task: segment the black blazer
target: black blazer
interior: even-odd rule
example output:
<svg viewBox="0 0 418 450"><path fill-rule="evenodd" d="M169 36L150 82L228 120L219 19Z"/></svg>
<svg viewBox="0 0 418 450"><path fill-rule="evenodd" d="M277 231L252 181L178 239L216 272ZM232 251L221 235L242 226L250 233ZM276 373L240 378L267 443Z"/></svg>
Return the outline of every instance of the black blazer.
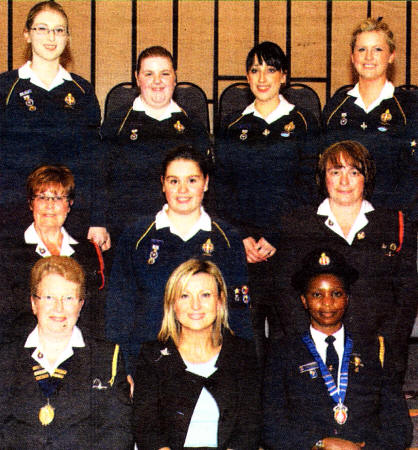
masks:
<svg viewBox="0 0 418 450"><path fill-rule="evenodd" d="M112 374L112 362L115 345L106 342L83 336L86 344L84 348L74 348L74 354L69 361L68 373L65 377L59 390L51 396L50 403L55 409L55 419L47 426L41 425L38 416L40 408L46 404L46 400L34 377L32 367L38 363L30 357L34 348L24 348L24 341L4 345L0 350L0 448L5 449L55 449L64 450L93 449L124 450L133 448L133 441L131 429L131 403L129 397L129 389L120 353L118 358L117 373L113 386L109 384ZM92 389L93 382L97 377L107 389Z"/></svg>
<svg viewBox="0 0 418 450"><path fill-rule="evenodd" d="M347 391L344 403L348 408L348 417L345 425L338 425L333 416L333 408L335 404L329 395L319 368L316 377L312 378L309 371L301 371L300 367L315 361L313 357L307 349L300 336L292 336L274 344L271 349L266 368L263 396L264 427L263 432L263 448L270 450L284 450L289 449L310 450L318 440L327 437L337 437L357 442L365 441L366 449L381 450L401 450L408 446L412 436L412 428L405 400L401 391L401 386L391 365L391 359L387 348L383 369L379 360L379 345L377 339L369 345L353 339L353 350L350 358ZM357 371L354 357L359 357Z"/></svg>
<svg viewBox="0 0 418 450"><path fill-rule="evenodd" d="M220 413L218 429L218 448L240 450L258 449L261 419L259 379L255 354L251 344L244 340L225 333L222 348L216 365L218 370L207 379L186 371L186 367L173 342L161 343L157 341L146 343L141 347L135 381L134 404L134 433L140 449L153 450L167 446L172 450L183 449L188 428L196 403L204 386L216 400Z"/></svg>

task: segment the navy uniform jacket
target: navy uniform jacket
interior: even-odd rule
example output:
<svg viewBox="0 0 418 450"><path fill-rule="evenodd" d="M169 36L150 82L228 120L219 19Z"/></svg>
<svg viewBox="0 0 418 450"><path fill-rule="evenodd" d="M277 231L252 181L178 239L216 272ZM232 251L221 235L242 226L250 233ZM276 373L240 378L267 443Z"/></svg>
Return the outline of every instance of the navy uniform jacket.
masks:
<svg viewBox="0 0 418 450"><path fill-rule="evenodd" d="M348 263L354 266L359 272L359 278L351 287L350 300L344 321L351 332L358 334L364 338L382 333L401 362L407 352L407 341L416 315L417 299L416 254L416 236L406 222L403 231L403 243L399 245L400 229L398 212L384 209L377 209L366 214L369 223L358 232L351 245L325 225L326 216L317 215L317 208L306 207L298 210L282 218L282 234L276 255L278 262L276 278L277 311L285 334L300 334L307 328L309 321L298 294L291 286L291 277L297 270L303 257L314 248L329 247L343 255Z"/></svg>
<svg viewBox="0 0 418 450"><path fill-rule="evenodd" d="M34 348L24 348L24 341L5 345L0 350L0 381L2 388L0 392L0 440L2 449L54 449L59 450L89 449L125 450L133 448L133 441L131 429L131 406L129 398L129 387L120 354L117 363L117 372L113 386L109 384L112 374L112 362L115 345L83 336L86 346L82 348L73 348L74 354L69 361L68 373L63 380L61 387L50 399L50 403L55 409L55 419L47 426L41 425L38 416L40 408L46 404L46 399L34 377L32 367L38 363L31 358ZM93 382L97 377L107 389L92 389Z"/></svg>
<svg viewBox="0 0 418 450"><path fill-rule="evenodd" d="M5 282L0 284L0 343L9 342L29 334L36 324L36 319L33 314L30 299L30 273L32 268L41 256L36 251L36 244L26 244L21 233L21 239L12 238L4 240L0 243L1 252L0 263L1 270L6 273ZM88 329L91 334L96 337L104 337L104 307L107 283L107 267L105 266L103 276L99 273L101 269L99 257L93 244L85 239L77 239L79 243L71 247L76 251L72 256L84 268L86 275L86 299L80 315L79 324L84 329ZM102 256L107 263L107 256L105 252ZM104 284L103 288L99 289Z"/></svg>
<svg viewBox="0 0 418 450"><path fill-rule="evenodd" d="M141 218L135 225L126 230L122 236L118 245L113 263L106 303L106 335L108 339L121 345L127 365L128 373L133 373L141 343L156 339L163 316L163 302L165 285L173 270L190 258L205 258L217 264L222 272L228 288L229 323L231 328L237 335L247 338L252 338L252 331L245 289L248 290L247 269L243 245L238 235L234 229L220 221L212 221L212 231L201 231L185 242L178 236L171 233L168 227L156 230L152 217ZM154 244L158 246L156 261L150 265L149 261ZM202 248L209 238L214 252L208 253ZM236 288L239 292L235 293Z"/></svg>
<svg viewBox="0 0 418 450"><path fill-rule="evenodd" d="M314 168L316 164L318 128L317 120L309 112L299 110L295 107L288 115L282 117L270 124L252 114L237 116L220 137L217 143L216 157L217 165L215 177L216 202L221 216L238 228L243 238L252 236L257 240L262 236L274 245L276 237L273 230L278 223L280 215L299 205L311 200L310 196L314 191ZM286 133L285 127L289 127L293 130Z"/></svg>
<svg viewBox="0 0 418 450"><path fill-rule="evenodd" d="M157 449L166 446L173 450L183 449L190 421L196 404L203 387L207 389L215 399L218 406L220 415L218 427L218 449L227 449L254 450L259 448L259 437L261 425L260 390L256 358L252 345L248 341L232 336L227 330L224 334L223 345L216 364L217 370L208 379L186 371L186 366L172 341L161 343L157 341L147 343L142 346L135 379L134 408L134 432L140 449Z"/></svg>
<svg viewBox="0 0 418 450"><path fill-rule="evenodd" d="M416 148L413 143L417 141L417 110L418 96L416 92L407 92L396 89L392 98L383 100L381 104L368 113L354 103L356 98L345 93L338 94L331 98L324 108L323 115L323 124L325 135L324 149L332 143L348 139L360 142L368 149L376 164L376 175L374 192L371 200L374 205L406 210L411 214L416 214L416 207L417 185L416 180L418 160ZM391 116L382 116L387 110ZM383 119L392 118L384 123Z"/></svg>
<svg viewBox="0 0 418 450"><path fill-rule="evenodd" d="M114 111L104 122L101 132L107 148L107 154L103 171L109 198L108 220L113 240L117 238L127 226L132 224L141 216L151 214L156 210L160 209L165 202L161 190L160 174L162 163L169 149L182 145L192 145L201 151L203 155L211 155L211 146L207 133L202 124L191 119L183 112L173 113L170 118L160 121L147 116L143 111L125 110Z"/></svg>
<svg viewBox="0 0 418 450"><path fill-rule="evenodd" d="M301 372L299 367L315 361L299 336L292 336L274 344L271 349L266 369L263 396L264 427L263 434L263 448L282 450L291 449L310 450L318 440L327 437L336 437L356 442L366 442L365 449L382 450L399 450L407 448L412 436L412 429L405 400L390 365L390 358L386 355L383 369L379 360L379 345L377 339L369 345L364 345L364 341L353 339L353 348L349 363L348 386L344 403L348 408L348 417L345 425L338 425L333 416L334 403L327 390L319 368L316 378L312 378L308 371ZM357 372L353 356L360 358L360 365Z"/></svg>
<svg viewBox="0 0 418 450"><path fill-rule="evenodd" d="M67 81L48 92L25 79L18 78L18 70L0 74L0 161L1 173L0 182L2 217L2 234L6 228L8 233L13 235L15 222L19 223L20 211L26 218L26 179L32 170L41 165L65 165L71 170L75 178L76 192L76 200L67 224L69 229L78 235L87 235L88 226L105 226L105 219L102 187L98 172L102 151L99 138L100 108L92 86L86 80L72 73L73 81ZM35 109L31 111L24 98L24 93L29 93ZM75 104L69 104L73 99Z"/></svg>

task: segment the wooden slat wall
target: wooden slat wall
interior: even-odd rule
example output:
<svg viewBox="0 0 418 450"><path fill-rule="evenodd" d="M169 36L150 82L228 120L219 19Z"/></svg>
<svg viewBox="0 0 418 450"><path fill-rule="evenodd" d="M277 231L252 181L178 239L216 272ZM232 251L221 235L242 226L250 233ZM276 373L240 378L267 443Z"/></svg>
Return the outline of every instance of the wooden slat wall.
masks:
<svg viewBox="0 0 418 450"><path fill-rule="evenodd" d="M418 84L418 52L416 43L418 2L396 1L355 1L223 0L65 0L61 2L70 17L71 47L74 61L70 69L92 81L100 102L103 106L106 94L116 83L131 80L136 57L139 51L150 45L163 45L173 52L178 62L178 81L193 81L203 88L214 107L224 87L245 76L245 60L248 50L257 42L268 40L277 42L291 57L291 78L307 83L317 91L323 103L339 86L352 82L349 42L352 28L370 12L373 17L383 16L396 34L397 54L393 80L397 84L403 84L409 79L411 83ZM24 63L23 55L24 43L22 31L27 12L34 2L25 0L0 0L0 72ZM407 62L407 30L408 7L410 12L410 58ZM8 14L12 14L12 31L8 27Z"/></svg>

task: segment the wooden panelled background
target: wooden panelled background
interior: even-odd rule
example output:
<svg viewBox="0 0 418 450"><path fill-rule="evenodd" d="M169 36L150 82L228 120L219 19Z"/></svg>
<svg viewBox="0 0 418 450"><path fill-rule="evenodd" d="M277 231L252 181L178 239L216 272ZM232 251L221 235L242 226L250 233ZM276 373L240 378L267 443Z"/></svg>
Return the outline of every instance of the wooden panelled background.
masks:
<svg viewBox="0 0 418 450"><path fill-rule="evenodd" d="M323 104L338 87L352 82L349 42L352 29L361 20L369 16L381 16L389 23L395 34L397 46L397 54L393 78L394 84L418 83L418 51L416 43L418 11L418 1L366 1L215 0L62 0L61 3L69 15L73 63L70 69L90 80L94 85L100 102L103 107L106 94L112 86L123 81L131 81L137 53L149 45L162 45L171 50L178 65L178 81L191 81L203 88L209 100L211 112L216 111L219 96L225 87L235 81L245 79L245 56L254 43L269 40L277 42L289 56L291 62L290 79L308 84L316 90ZM23 25L28 11L35 2L24 0L0 0L0 72L23 65Z"/></svg>

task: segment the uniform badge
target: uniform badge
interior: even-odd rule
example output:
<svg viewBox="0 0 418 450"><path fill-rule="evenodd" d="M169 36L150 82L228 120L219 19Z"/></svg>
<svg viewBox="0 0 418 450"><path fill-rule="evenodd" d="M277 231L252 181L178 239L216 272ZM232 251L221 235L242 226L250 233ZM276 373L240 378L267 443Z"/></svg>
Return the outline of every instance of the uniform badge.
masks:
<svg viewBox="0 0 418 450"><path fill-rule="evenodd" d="M248 131L247 129L243 129L242 131L241 129L240 140L242 140L243 141L247 139L248 135Z"/></svg>
<svg viewBox="0 0 418 450"><path fill-rule="evenodd" d="M156 261L157 257L158 259L160 247L163 242L164 241L153 239L151 239L151 249L147 263L150 265L153 265Z"/></svg>
<svg viewBox="0 0 418 450"><path fill-rule="evenodd" d="M363 121L363 123L359 126L361 127L364 132L367 128L368 127L366 123Z"/></svg>
<svg viewBox="0 0 418 450"><path fill-rule="evenodd" d="M299 366L299 372L302 373L308 372L310 376L311 379L314 379L318 377L318 373L317 372L319 368L319 367L318 363L314 361L314 362L309 363L304 365Z"/></svg>
<svg viewBox="0 0 418 450"><path fill-rule="evenodd" d="M240 288L238 287L234 289L234 298L235 302L241 302L247 305L248 305L250 301L249 290L248 286L244 285Z"/></svg>
<svg viewBox="0 0 418 450"><path fill-rule="evenodd" d="M74 106L76 102L76 101L74 97L71 93L68 93L65 98L65 103L70 107Z"/></svg>
<svg viewBox="0 0 418 450"><path fill-rule="evenodd" d="M365 366L363 364L359 354L357 354L353 353L352 357L353 355L352 361L350 361L350 364L354 365L354 372L358 373L360 368Z"/></svg>
<svg viewBox="0 0 418 450"><path fill-rule="evenodd" d="M341 112L340 125L345 126L347 123L348 122L347 117L347 113L343 112L342 114Z"/></svg>
<svg viewBox="0 0 418 450"><path fill-rule="evenodd" d="M381 247L384 251L386 256L393 256L397 249L397 244L395 243L390 243L388 246L386 243L382 243L382 245Z"/></svg>
<svg viewBox="0 0 418 450"><path fill-rule="evenodd" d="M130 138L133 142L134 141L138 139L138 133L137 135L138 129L133 129L131 131Z"/></svg>
<svg viewBox="0 0 418 450"><path fill-rule="evenodd" d="M382 125L383 126L378 127L378 130L381 131L385 131L389 128L387 128L388 122L390 122L392 120L392 116L389 110L387 108L385 112L381 114L380 118Z"/></svg>
<svg viewBox="0 0 418 450"><path fill-rule="evenodd" d="M262 133L266 138L270 133L270 130L266 128Z"/></svg>
<svg viewBox="0 0 418 450"><path fill-rule="evenodd" d="M204 256L212 256L212 255L214 251L214 246L210 239L211 238L208 238L205 243L201 246Z"/></svg>
<svg viewBox="0 0 418 450"><path fill-rule="evenodd" d="M414 155L415 153L416 141L415 139L410 142L411 151L411 155Z"/></svg>
<svg viewBox="0 0 418 450"><path fill-rule="evenodd" d="M96 378L93 380L92 389L103 390L107 389L108 387L104 385L100 379Z"/></svg>
<svg viewBox="0 0 418 450"><path fill-rule="evenodd" d="M295 125L293 121L292 121L284 126L284 131L281 132L281 136L284 137L289 137L291 133L295 130Z"/></svg>
<svg viewBox="0 0 418 450"><path fill-rule="evenodd" d="M365 237L365 232L363 231L359 232L357 234L357 239L360 240L364 239Z"/></svg>
<svg viewBox="0 0 418 450"><path fill-rule="evenodd" d="M175 129L176 129L178 133L183 133L185 129L185 127L179 120L173 125Z"/></svg>
<svg viewBox="0 0 418 450"><path fill-rule="evenodd" d="M324 252L322 252L320 257L318 261L318 263L322 266L327 266L329 265L331 261L328 255Z"/></svg>
<svg viewBox="0 0 418 450"><path fill-rule="evenodd" d="M334 222L330 219L328 219L328 225L330 226L334 226Z"/></svg>

